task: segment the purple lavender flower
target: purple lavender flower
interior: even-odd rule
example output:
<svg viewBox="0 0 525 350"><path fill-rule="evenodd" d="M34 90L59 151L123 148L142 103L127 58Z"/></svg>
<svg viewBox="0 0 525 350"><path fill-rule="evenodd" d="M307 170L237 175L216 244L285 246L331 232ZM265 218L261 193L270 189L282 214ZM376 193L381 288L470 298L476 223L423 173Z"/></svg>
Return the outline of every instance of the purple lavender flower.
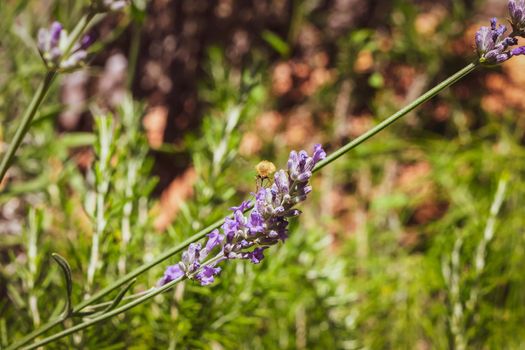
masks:
<svg viewBox="0 0 525 350"><path fill-rule="evenodd" d="M482 26L475 35L475 41L480 63L491 65L501 63L509 59L515 54L519 54L520 51L508 50L509 47L517 44L517 38L510 36L503 36L507 30L504 25L497 26L497 22L496 17L490 20L492 26L488 27Z"/></svg>
<svg viewBox="0 0 525 350"><path fill-rule="evenodd" d="M41 28L38 33L37 46L46 65L49 69L69 69L78 66L87 56L86 50L92 42L92 38L89 36L85 36L82 38L80 43L76 43L71 51L72 52L66 52L70 44L68 35L60 23L55 21L51 25L49 29Z"/></svg>
<svg viewBox="0 0 525 350"><path fill-rule="evenodd" d="M513 34L516 35L523 36L525 33L525 0L509 0L508 6L510 17L510 22L513 30Z"/></svg>
<svg viewBox="0 0 525 350"><path fill-rule="evenodd" d="M205 249L206 254L209 254L216 246L220 245L223 240L224 240L224 236L220 234L219 230L215 229L211 233L206 236L208 236L208 240L206 244Z"/></svg>
<svg viewBox="0 0 525 350"><path fill-rule="evenodd" d="M308 184L315 164L327 156L321 145L315 145L312 157L305 151L296 152L292 150L288 162L288 171L280 170L274 173L274 183L269 187L262 187L253 195L254 199L242 202L240 206L231 208L233 214L225 219L220 231L215 229L208 236L208 240L204 249L197 243L192 243L182 255L182 261L168 268L158 284L163 285L183 276L199 281L203 285L213 284L215 276L222 270L215 265L225 260L240 259L248 259L256 265L264 259L264 250L280 242L284 242L288 236L288 219L300 215L300 211L294 208L297 203L304 201L313 188ZM220 251L213 257L206 260L211 251L220 245Z"/></svg>

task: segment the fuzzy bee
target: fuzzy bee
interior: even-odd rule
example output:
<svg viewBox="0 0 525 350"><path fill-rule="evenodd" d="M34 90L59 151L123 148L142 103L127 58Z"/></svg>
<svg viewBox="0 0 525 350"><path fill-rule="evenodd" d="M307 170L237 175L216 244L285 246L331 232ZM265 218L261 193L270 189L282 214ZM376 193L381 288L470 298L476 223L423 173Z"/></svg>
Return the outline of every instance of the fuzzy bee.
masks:
<svg viewBox="0 0 525 350"><path fill-rule="evenodd" d="M255 169L257 173L256 180L257 178L257 189L262 188L265 180L269 180L271 182L270 176L276 171L276 167L272 162L265 160L263 160L256 165Z"/></svg>

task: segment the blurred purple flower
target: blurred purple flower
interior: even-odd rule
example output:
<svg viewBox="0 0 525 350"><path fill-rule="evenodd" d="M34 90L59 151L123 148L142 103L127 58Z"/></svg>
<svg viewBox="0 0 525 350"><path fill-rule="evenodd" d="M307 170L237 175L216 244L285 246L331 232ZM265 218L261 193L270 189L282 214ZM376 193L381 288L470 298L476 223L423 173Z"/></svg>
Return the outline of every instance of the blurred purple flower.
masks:
<svg viewBox="0 0 525 350"><path fill-rule="evenodd" d="M92 44L92 38L87 35L82 38L80 43L75 43L71 52L66 52L66 51L70 44L67 32L59 22L55 21L51 25L49 29L41 28L38 33L37 41L37 45L42 57L48 68L53 69L69 69L78 66L87 56L86 49Z"/></svg>
<svg viewBox="0 0 525 350"><path fill-rule="evenodd" d="M510 22L513 29L513 34L516 35L523 36L525 33L525 0L510 0L508 4L510 18Z"/></svg>
<svg viewBox="0 0 525 350"><path fill-rule="evenodd" d="M492 18L490 27L482 26L477 32L475 36L476 47L480 63L491 65L501 63L509 59L514 55L521 54L521 50L508 50L509 47L517 44L518 42L517 38L510 36L506 36L504 35L507 30L504 25L497 26L497 22L496 18Z"/></svg>

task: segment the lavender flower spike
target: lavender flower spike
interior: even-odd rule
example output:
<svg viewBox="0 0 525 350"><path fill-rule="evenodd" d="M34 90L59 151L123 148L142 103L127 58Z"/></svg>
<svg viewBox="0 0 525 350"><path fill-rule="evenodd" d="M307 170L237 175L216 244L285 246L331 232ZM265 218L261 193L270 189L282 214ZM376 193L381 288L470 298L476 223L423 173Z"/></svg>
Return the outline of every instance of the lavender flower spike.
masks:
<svg viewBox="0 0 525 350"><path fill-rule="evenodd" d="M510 0L508 4L510 18L510 22L513 30L513 35L523 36L525 33L525 0Z"/></svg>
<svg viewBox="0 0 525 350"><path fill-rule="evenodd" d="M321 145L315 145L312 157L305 151L296 152L292 150L288 162L288 170L280 170L274 173L274 182L268 187L261 187L254 195L252 200L242 202L240 206L232 207L233 215L226 218L220 230L215 230L210 233L204 249L197 243L192 243L182 255L182 261L167 268L163 277L157 284L161 286L183 276L199 281L203 285L212 284L222 269L215 266L224 260L247 259L256 265L264 259L264 251L270 247L284 241L288 236L288 220L302 213L293 207L298 203L305 200L312 189L309 181L315 164L325 158L326 154ZM221 247L215 256L206 260L209 254L217 247Z"/></svg>
<svg viewBox="0 0 525 350"><path fill-rule="evenodd" d="M92 42L91 38L88 36L83 37L80 43L75 43L71 52L67 52L71 39L60 23L55 21L51 25L49 29L43 28L39 30L38 35L37 45L42 58L49 70L63 70L77 67L87 56L86 50Z"/></svg>
<svg viewBox="0 0 525 350"><path fill-rule="evenodd" d="M505 37L504 35L507 29L504 25L497 26L497 20L494 18L490 20L492 26L488 27L482 26L475 35L475 39L477 51L479 58L479 62L483 64L492 65L501 63L509 59L514 55L512 51L507 49L510 47L517 44L517 38L509 36Z"/></svg>

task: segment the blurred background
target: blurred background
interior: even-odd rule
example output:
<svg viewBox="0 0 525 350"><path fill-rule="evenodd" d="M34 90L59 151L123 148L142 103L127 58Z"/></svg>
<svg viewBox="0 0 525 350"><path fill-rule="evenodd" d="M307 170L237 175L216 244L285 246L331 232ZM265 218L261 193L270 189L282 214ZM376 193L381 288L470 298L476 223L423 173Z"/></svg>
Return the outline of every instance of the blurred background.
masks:
<svg viewBox="0 0 525 350"><path fill-rule="evenodd" d="M264 158L284 167L290 150L310 149L314 143L322 143L329 153L359 135L476 58L473 33L491 17L507 18L506 1L266 0L253 1L135 0L125 12L108 15L90 30L97 38L87 68L59 77L36 118L1 189L0 200L0 345L9 344L63 310L61 273L50 257L54 251L67 258L73 269L75 303L225 215L256 188L254 166ZM524 237L525 211L525 57L516 57L499 67L479 69L387 130L314 175L312 197L300 207L304 214L292 224L290 240L267 251L267 258L257 266L241 260L227 264L216 284L204 288L190 281L112 320L54 343L46 348L153 349L517 349L525 346L525 241ZM0 141L4 150L45 71L34 44L37 30L58 19L70 30L77 23L89 1L57 0L0 1L0 121ZM101 234L100 259L92 282L87 276L93 232ZM148 290L161 277L167 262L141 276L132 291Z"/></svg>

